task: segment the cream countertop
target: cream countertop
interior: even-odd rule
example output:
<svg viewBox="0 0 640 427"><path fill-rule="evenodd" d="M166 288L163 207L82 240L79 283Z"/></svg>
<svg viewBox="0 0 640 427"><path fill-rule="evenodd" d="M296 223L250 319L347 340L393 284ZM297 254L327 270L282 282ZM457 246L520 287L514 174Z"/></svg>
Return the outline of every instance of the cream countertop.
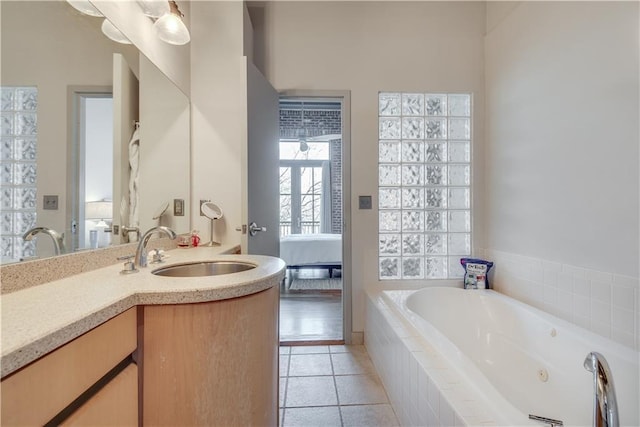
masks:
<svg viewBox="0 0 640 427"><path fill-rule="evenodd" d="M248 295L279 285L284 276L285 263L277 258L253 255L220 255L221 248L200 247L167 251L166 263L153 264L137 273L125 275L120 274L123 264L117 264L0 296L1 318L1 377L9 374L132 307L138 305L193 303L228 299ZM151 274L152 270L173 264L207 260L234 260L257 264L256 268L242 272L224 275L201 277L164 277Z"/></svg>

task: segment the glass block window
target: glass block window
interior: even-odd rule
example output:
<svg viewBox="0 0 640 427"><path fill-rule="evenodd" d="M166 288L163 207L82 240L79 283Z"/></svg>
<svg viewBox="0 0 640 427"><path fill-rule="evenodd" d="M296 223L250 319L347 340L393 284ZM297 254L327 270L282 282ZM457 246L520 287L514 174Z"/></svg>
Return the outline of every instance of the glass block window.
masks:
<svg viewBox="0 0 640 427"><path fill-rule="evenodd" d="M384 280L413 279L442 279L463 277L460 258L471 254L471 120L471 94L448 94L380 92L379 97L379 164L378 168L379 186L379 279Z"/></svg>
<svg viewBox="0 0 640 427"><path fill-rule="evenodd" d="M35 242L24 242L21 235L36 224L36 173L37 121L37 87L14 87L4 86L0 89L1 99L1 160L1 181L0 185L1 197L1 227L0 232L2 261L11 261L35 255Z"/></svg>

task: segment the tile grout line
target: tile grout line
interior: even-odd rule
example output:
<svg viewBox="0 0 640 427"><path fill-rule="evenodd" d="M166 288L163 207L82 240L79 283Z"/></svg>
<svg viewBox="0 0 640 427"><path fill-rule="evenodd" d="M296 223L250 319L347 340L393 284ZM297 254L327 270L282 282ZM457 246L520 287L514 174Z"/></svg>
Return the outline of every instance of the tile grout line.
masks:
<svg viewBox="0 0 640 427"><path fill-rule="evenodd" d="M343 427L344 425L343 417L342 412L342 407L341 409L339 394L338 394L336 378L334 366L332 355L330 351L330 346L329 349L329 358L331 366L332 377L334 386L334 388L336 395L336 399L340 421L340 426Z"/></svg>

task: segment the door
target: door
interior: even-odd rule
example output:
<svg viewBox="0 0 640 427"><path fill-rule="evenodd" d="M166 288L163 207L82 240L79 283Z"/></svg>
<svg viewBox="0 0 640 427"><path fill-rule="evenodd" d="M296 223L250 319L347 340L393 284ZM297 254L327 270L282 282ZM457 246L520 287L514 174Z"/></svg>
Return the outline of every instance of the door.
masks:
<svg viewBox="0 0 640 427"><path fill-rule="evenodd" d="M279 174L278 170L279 154L279 95L267 80L252 64L247 63L247 114L248 120L247 151L247 174L246 217L243 223L247 225L246 234L243 234L243 253L264 255L279 256Z"/></svg>
<svg viewBox="0 0 640 427"><path fill-rule="evenodd" d="M113 191L113 233L112 240L113 244L129 242L128 237L136 235L132 232L124 236L120 231L122 226L137 226L137 224L132 224L129 215L130 194L129 189L130 170L129 161L129 145L135 129L135 123L138 119L139 82L123 56L119 54L113 54L113 91L114 125L114 152Z"/></svg>

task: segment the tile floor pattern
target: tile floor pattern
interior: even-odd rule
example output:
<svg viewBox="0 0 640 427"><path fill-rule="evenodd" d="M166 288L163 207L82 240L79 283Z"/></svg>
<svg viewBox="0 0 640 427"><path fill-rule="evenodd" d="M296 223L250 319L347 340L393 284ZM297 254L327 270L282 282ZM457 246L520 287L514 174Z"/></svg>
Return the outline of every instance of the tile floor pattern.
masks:
<svg viewBox="0 0 640 427"><path fill-rule="evenodd" d="M386 427L399 425L382 384L364 346L360 345L341 345L337 346L280 346L280 426L285 427L308 427L319 426L328 427L339 426Z"/></svg>

